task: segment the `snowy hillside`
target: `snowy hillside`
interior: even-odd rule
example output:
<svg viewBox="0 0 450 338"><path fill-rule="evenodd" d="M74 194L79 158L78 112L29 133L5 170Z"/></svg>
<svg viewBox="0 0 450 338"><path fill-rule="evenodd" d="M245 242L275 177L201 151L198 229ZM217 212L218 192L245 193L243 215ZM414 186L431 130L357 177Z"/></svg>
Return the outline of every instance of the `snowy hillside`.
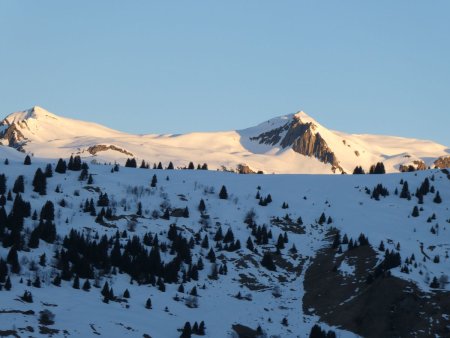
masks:
<svg viewBox="0 0 450 338"><path fill-rule="evenodd" d="M0 250L0 332L2 336L65 337L189 337L203 334L207 337L309 337L313 324L335 332L338 337L436 336L448 337L450 330L450 302L448 277L450 273L450 176L448 171L439 169L383 175L247 175L201 170L152 170L91 163L82 164L77 160L31 159L31 165L24 165L25 155L4 147L0 157L9 159L9 164L0 163L0 183L0 234L3 246ZM212 146L227 153L236 146L231 132L178 136L129 136L91 124L75 131L70 120L39 112L37 118L18 117L23 135L30 140L23 148L45 158L79 149L82 154L94 127L98 133L92 142L109 140L137 156L138 142L166 145L169 150L181 145L194 150L199 139L224 137ZM345 136L352 147L363 146L370 138ZM282 155L267 155L263 145L253 146L252 152L283 159ZM257 127L240 133L250 137L268 129ZM50 132L40 129L56 123L61 127ZM118 159L113 149L106 156Z"/></svg>
<svg viewBox="0 0 450 338"><path fill-rule="evenodd" d="M236 170L238 166L245 165L248 171L270 173L305 173L309 174L352 173L356 166L361 166L366 172L378 162L383 162L387 172L397 172L404 166L402 170L415 169L422 169L448 166L450 159L448 147L430 141L375 135L354 135L329 130L303 112L275 118L251 128L235 131L200 133L193 133L182 135L132 135L119 132L96 124L66 118L52 114L38 106L23 112L13 113L0 122L0 138L1 143L41 158L54 158L78 155L84 157L93 157L100 162L118 162L123 164L128 157L135 157L139 163L143 160L152 164L161 162L166 166L171 160L176 167L185 167L190 161L201 164L206 163L210 169L219 169Z"/></svg>

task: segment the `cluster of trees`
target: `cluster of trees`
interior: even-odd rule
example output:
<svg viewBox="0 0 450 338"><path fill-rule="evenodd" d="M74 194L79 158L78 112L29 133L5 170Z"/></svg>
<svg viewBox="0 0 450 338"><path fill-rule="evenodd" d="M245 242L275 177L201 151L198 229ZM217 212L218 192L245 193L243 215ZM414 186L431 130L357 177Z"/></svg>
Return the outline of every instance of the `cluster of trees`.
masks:
<svg viewBox="0 0 450 338"><path fill-rule="evenodd" d="M384 197L389 196L389 192L387 188L386 188L381 184L376 184L378 185L373 188L371 198L372 198L378 201L380 198L380 196Z"/></svg>
<svg viewBox="0 0 450 338"><path fill-rule="evenodd" d="M383 162L377 162L375 165L371 165L370 169L369 170L369 174L384 174L386 173L385 169L384 164ZM356 166L353 171L353 174L365 174L365 172L362 166Z"/></svg>
<svg viewBox="0 0 450 338"><path fill-rule="evenodd" d="M198 322L194 322L192 326L190 322L186 322L183 328L181 333L180 338L189 338L193 335L204 336L206 333L206 329L204 321L201 321L199 325Z"/></svg>
<svg viewBox="0 0 450 338"><path fill-rule="evenodd" d="M318 324L315 324L311 329L310 333L309 338L336 338L336 334L334 331L330 330L327 332L327 331L322 329Z"/></svg>
<svg viewBox="0 0 450 338"><path fill-rule="evenodd" d="M137 168L137 160L134 158L128 158L125 163L125 167L133 168ZM150 169L150 163L146 162L143 159L139 168L144 169ZM197 166L197 170L208 170L208 165L204 162L203 165L198 164ZM154 163L152 168L160 170L164 169L163 166L161 162L157 163L159 164ZM180 169L185 169L194 170L195 168L194 163L190 162L187 167L185 167ZM168 165L165 169L167 170L171 170L175 169L174 164L170 161Z"/></svg>

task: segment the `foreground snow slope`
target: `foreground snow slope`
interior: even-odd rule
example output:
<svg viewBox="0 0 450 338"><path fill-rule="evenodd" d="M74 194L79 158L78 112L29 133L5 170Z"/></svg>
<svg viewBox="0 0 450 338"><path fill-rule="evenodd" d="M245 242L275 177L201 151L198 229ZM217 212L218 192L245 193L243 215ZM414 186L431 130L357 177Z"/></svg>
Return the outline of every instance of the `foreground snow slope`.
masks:
<svg viewBox="0 0 450 338"><path fill-rule="evenodd" d="M432 278L450 274L448 252L450 248L450 179L440 170L388 175L248 175L196 170L153 170L122 168L117 172L111 172L111 166L89 163L94 182L90 185L78 180L79 172L56 173L47 180L47 196L41 196L34 192L31 184L35 170L49 162L55 166L57 161L33 159L33 165L24 166L20 156L12 157L8 150L2 157L9 157L9 165L0 164L0 173L5 173L9 190L19 174L25 176L25 192L22 196L38 213L46 200L54 201L58 239L54 245L40 240L39 248L18 252L22 268L20 275L11 274L12 291L0 291L0 330L11 330L34 336L47 336L39 331L38 312L46 308L56 315L55 324L48 327L58 331L54 336L87 337L99 334L110 337L141 337L145 334L155 337L178 337L185 322L205 321L207 337L232 337L232 324L242 324L255 329L259 324L267 334L283 337L307 337L311 327L320 319L303 313L302 304L304 271L319 249L326 245L325 237L331 225L354 240L363 232L375 249L382 240L388 250L394 250L397 246L402 259L415 255L418 264L409 274L401 273L399 267L392 270L393 274L413 282L427 293ZM113 236L117 230L141 237L148 232L158 234L160 241L169 243L167 233L170 224L175 224L185 236L192 236L199 231L209 237L211 247L215 248L214 235L220 225L225 233L230 228L241 243L241 249L233 252L216 250L216 254L228 267L228 273L215 280L208 278L212 265L206 258L208 250L195 245L192 261L203 258L205 269L199 272L199 280L184 283L186 294L177 292L179 284L167 284L165 293L149 285L130 284L130 277L125 274L111 274L100 278L101 286L107 280L118 295L128 288L132 297L127 302L103 304L99 289L93 288L88 292L72 289L72 282L63 281L61 288L50 284L57 271L53 257L55 248L61 249L61 239L74 228L93 238L95 234ZM117 218L111 227L102 226L80 209L86 199L98 200L99 192L107 193ZM408 181L410 191L414 192L426 177L439 193L443 203L433 203L434 193L426 194L419 217L410 217L418 199L400 199L395 190L401 191L400 180ZM247 250L245 243L252 232L243 221L250 210L255 212L255 224L266 225L274 235L267 245L258 246L258 253ZM277 271L270 271L261 266L262 253L267 250L273 251L279 235L286 231L289 239L281 253L284 264L293 265L292 270L277 265ZM168 220L152 217L153 210L189 208L189 218L173 217ZM365 186L371 190L380 183L389 190L390 195L377 201L365 193ZM176 301L175 296L186 299L193 285L198 287L198 308L187 308L184 300ZM303 224L288 228L273 221L275 217L283 218L287 214L293 221L302 218ZM206 228L200 224L201 215L197 208L202 198L211 221ZM29 265L44 253L48 256L48 265L31 272ZM271 195L273 202L265 206L259 205L255 195L258 191L261 196ZM31 290L34 300L31 305L18 299L25 290ZM41 289L26 285L26 279L32 280L39 275L43 283ZM27 217L25 221L26 238L38 222ZM322 213L333 218L330 224L316 224ZM347 261L340 268L341 273L351 275L353 270ZM226 186L229 199L219 199L218 193L222 185ZM35 315L4 313L9 310L34 311ZM353 333L335 329L341 337L355 337ZM148 186L154 174L159 182L155 188ZM150 297L153 305L151 310L145 309L145 300ZM294 243L299 253L293 256L288 250ZM143 204L143 216L137 216L138 202ZM235 297L239 291L244 296L249 295L249 300L240 300ZM0 256L5 258L10 248L0 248ZM437 234L430 233L430 227L439 224ZM12 208L12 201L6 203L7 213ZM434 214L436 218L429 224L426 219ZM65 208L58 205L62 198L66 201ZM440 263L431 262L434 256L439 256ZM165 253L162 258L169 259L171 254ZM280 324L287 317L288 326ZM283 201L289 206L282 210ZM160 140L155 135L148 139ZM61 193L54 192L59 185ZM424 251L430 259L424 259ZM449 290L449 284L441 286Z"/></svg>
<svg viewBox="0 0 450 338"><path fill-rule="evenodd" d="M355 135L329 130L303 112L278 117L251 128L235 131L200 133L192 133L181 135L132 135L109 129L97 124L70 119L55 115L38 106L26 111L10 114L0 124L0 135L2 143L42 158L68 157L72 154L79 154L84 157L94 157L100 162L115 162L124 163L126 158L133 157L153 163L161 162L166 165L171 161L177 166L184 167L191 161L197 164L207 163L210 169L220 169L224 167L235 170L239 164L245 164L255 171L261 170L267 173L339 173L343 172L351 173L356 166L361 165L367 172L372 164L383 161L388 172L397 172L401 164L412 164L417 167L416 161L432 167L435 160L442 156L449 156L448 147L429 141L377 135Z"/></svg>

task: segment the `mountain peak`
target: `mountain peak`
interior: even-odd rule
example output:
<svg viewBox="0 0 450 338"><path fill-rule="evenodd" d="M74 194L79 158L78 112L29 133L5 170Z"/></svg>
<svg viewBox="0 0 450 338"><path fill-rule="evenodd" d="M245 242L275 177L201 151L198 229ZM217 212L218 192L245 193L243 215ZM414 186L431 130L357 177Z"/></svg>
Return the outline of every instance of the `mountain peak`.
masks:
<svg viewBox="0 0 450 338"><path fill-rule="evenodd" d="M7 116L4 120L9 124L19 123L30 119L41 120L39 119L48 118L57 119L58 117L54 114L39 106L34 106L31 108L23 111L15 112Z"/></svg>
<svg viewBox="0 0 450 338"><path fill-rule="evenodd" d="M36 105L31 108L25 111L27 114L26 118L36 118L34 119L46 117L56 118L57 117L55 114L51 113L45 109L39 106Z"/></svg>

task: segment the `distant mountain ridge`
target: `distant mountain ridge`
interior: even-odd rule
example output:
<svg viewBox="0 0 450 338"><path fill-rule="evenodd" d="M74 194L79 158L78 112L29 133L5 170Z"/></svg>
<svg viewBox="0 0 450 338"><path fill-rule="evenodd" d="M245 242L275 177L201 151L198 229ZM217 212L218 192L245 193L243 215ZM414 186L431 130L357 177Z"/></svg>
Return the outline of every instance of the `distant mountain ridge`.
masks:
<svg viewBox="0 0 450 338"><path fill-rule="evenodd" d="M40 107L36 106L28 110L10 114L0 122L0 140L1 144L38 157L47 158L67 157L76 154L94 159L99 162L116 162L123 163L130 157L154 163L171 161L178 167L186 166L188 162L207 163L210 169L225 169L233 170L244 167L252 171L262 171L266 173L305 173L310 174L351 173L356 166L362 166L367 172L370 166L378 162L384 162L387 172L394 172L438 166L443 167L450 165L450 150L445 146L429 141L398 137L373 135L354 135L327 129L304 112L277 117L253 127L236 131L193 133L178 135L133 135L124 133L93 123L58 116Z"/></svg>

